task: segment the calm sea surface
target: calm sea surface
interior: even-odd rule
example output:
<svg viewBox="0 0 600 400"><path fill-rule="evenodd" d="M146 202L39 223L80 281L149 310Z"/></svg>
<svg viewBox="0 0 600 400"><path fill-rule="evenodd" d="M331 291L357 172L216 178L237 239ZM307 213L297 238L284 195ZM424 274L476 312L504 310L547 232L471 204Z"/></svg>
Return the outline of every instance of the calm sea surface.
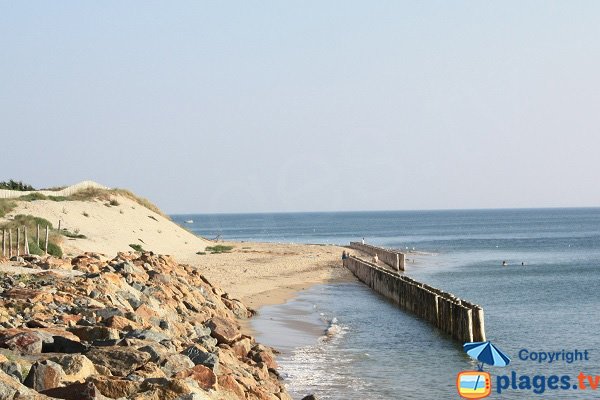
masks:
<svg viewBox="0 0 600 400"><path fill-rule="evenodd" d="M227 240L346 244L364 237L370 243L394 248L415 250L409 256L406 274L485 307L487 337L513 359L509 367L486 367L492 375L493 398L541 398L582 399L600 397L600 390L549 390L546 384L542 395L526 389L496 392L496 376L516 374L518 378L523 375L571 375L571 384L577 384L578 373L600 375L600 209L541 209L537 210L503 210L313 213L234 215L180 215L173 218L179 223L193 218L194 224L186 225L199 234L211 238L218 235ZM280 363L290 391L296 399L313 392L323 399L457 399L455 381L457 372L475 367L460 345L424 322L400 310L361 284L352 282L314 286L283 305L264 307L254 322L260 340L281 350ZM522 350L551 352L589 350L589 361L542 363L520 360L517 353ZM327 339L313 332L324 332L330 326L332 335ZM295 318L304 321L302 328L292 322Z"/></svg>

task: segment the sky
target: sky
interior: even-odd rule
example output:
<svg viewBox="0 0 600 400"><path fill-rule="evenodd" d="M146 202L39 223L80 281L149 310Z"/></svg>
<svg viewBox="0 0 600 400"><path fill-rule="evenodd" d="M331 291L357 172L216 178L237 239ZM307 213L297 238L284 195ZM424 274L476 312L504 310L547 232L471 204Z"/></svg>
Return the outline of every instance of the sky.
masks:
<svg viewBox="0 0 600 400"><path fill-rule="evenodd" d="M556 207L599 206L600 193L598 181L600 133L600 1L227 1L101 1L0 1L0 180L14 178L41 187L68 185L88 178L111 187L124 187L152 200L167 213L198 213Z"/></svg>

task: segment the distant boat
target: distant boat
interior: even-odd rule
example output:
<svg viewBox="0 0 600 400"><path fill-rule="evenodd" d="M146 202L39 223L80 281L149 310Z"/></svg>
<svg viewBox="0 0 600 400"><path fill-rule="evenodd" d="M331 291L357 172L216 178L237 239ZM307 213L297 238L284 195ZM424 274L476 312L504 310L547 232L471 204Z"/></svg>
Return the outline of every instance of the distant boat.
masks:
<svg viewBox="0 0 600 400"><path fill-rule="evenodd" d="M185 223L188 224L193 224L194 221L190 219L191 220L186 220Z"/></svg>

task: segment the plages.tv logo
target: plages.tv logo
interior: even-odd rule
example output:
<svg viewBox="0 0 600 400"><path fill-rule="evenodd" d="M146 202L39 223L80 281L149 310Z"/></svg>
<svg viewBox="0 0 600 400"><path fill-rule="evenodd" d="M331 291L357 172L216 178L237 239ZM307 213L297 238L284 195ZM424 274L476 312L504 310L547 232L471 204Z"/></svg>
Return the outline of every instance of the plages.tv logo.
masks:
<svg viewBox="0 0 600 400"><path fill-rule="evenodd" d="M475 342L465 343L463 347L466 353L471 357L479 362L477 371L463 371L458 373L456 381L457 389L460 396L467 399L481 399L489 396L492 390L491 377L488 372L483 371L483 365L486 364L494 366L507 366L510 362L510 358L501 351L489 341L484 342Z"/></svg>

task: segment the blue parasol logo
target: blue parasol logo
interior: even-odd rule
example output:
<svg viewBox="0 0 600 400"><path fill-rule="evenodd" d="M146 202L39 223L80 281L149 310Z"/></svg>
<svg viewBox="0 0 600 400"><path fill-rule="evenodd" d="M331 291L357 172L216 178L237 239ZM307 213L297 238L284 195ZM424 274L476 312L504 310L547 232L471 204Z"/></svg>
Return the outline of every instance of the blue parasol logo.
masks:
<svg viewBox="0 0 600 400"><path fill-rule="evenodd" d="M478 367L482 372L483 368L483 364L488 364L492 366L507 366L510 362L510 358L506 355L489 341L484 342L477 342L465 343L463 346L464 351L471 357L481 363Z"/></svg>
<svg viewBox="0 0 600 400"><path fill-rule="evenodd" d="M483 365L486 364L493 366L507 366L510 362L510 358L506 355L489 341L484 342L479 342L465 343L463 346L465 352L471 357L479 362L478 367L478 371L464 371L458 374L457 379L457 388L460 396L467 399L481 399L490 395L491 391L491 378L489 373L483 371Z"/></svg>

